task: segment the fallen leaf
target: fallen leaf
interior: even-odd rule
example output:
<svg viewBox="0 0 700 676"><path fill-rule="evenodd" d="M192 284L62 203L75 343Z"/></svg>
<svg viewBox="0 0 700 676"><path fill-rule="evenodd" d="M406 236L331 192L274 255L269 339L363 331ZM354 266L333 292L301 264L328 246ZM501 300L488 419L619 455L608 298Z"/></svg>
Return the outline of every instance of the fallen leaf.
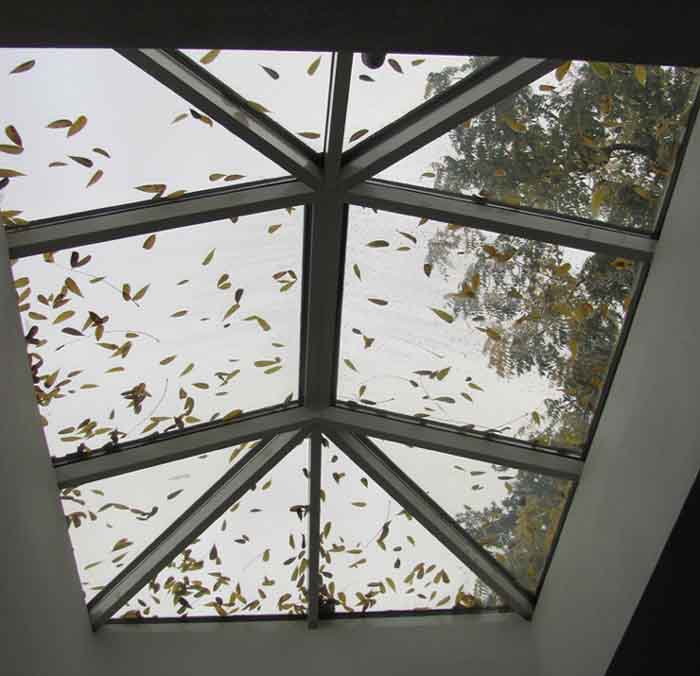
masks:
<svg viewBox="0 0 700 676"><path fill-rule="evenodd" d="M67 133L67 137L70 137L78 133L85 127L87 123L87 119L84 115L80 115L71 125Z"/></svg>
<svg viewBox="0 0 700 676"><path fill-rule="evenodd" d="M277 80L280 77L278 72L273 69L263 65L259 65L273 80Z"/></svg>
<svg viewBox="0 0 700 676"><path fill-rule="evenodd" d="M211 49L200 59L200 63L207 65L213 62L217 58L220 53L221 49Z"/></svg>
<svg viewBox="0 0 700 676"><path fill-rule="evenodd" d="M151 250L155 244L156 240L156 234L152 234L147 237L143 244L143 248L147 250Z"/></svg>
<svg viewBox="0 0 700 676"><path fill-rule="evenodd" d="M30 60L20 64L10 71L10 74L16 74L20 73L25 72L33 68L35 64L35 60Z"/></svg>
<svg viewBox="0 0 700 676"><path fill-rule="evenodd" d="M320 64L321 60L321 56L319 56L313 61L312 62L307 69L307 73L309 76L313 76L317 70Z"/></svg>
<svg viewBox="0 0 700 676"><path fill-rule="evenodd" d="M390 57L387 61L391 68L398 73L403 74L403 71L400 65L395 59L391 58Z"/></svg>
<svg viewBox="0 0 700 676"><path fill-rule="evenodd" d="M351 143L361 138L368 133L369 129L360 129L352 134L349 138L349 142Z"/></svg>
<svg viewBox="0 0 700 676"><path fill-rule="evenodd" d="M317 132L303 131L305 132L297 132L298 135L305 138L310 139L316 139L320 138L320 134Z"/></svg>
<svg viewBox="0 0 700 676"><path fill-rule="evenodd" d="M72 121L68 119L59 119L47 124L47 128L55 129L59 129L69 127L72 125Z"/></svg>
<svg viewBox="0 0 700 676"><path fill-rule="evenodd" d="M99 181L102 177L104 172L100 169L98 169L93 175L88 183L86 187L90 187Z"/></svg>

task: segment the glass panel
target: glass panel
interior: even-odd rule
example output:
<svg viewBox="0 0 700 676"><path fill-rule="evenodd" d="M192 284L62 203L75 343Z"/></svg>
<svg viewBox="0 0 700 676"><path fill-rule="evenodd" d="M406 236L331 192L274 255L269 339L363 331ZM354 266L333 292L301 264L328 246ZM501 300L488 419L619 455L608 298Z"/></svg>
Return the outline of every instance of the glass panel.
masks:
<svg viewBox="0 0 700 676"><path fill-rule="evenodd" d="M250 442L230 449L189 458L85 484L79 487L61 490L60 498L68 526L77 565L87 602L91 600L102 587L111 581L125 564L129 563L140 553L224 474L234 462L245 456L256 442Z"/></svg>
<svg viewBox="0 0 700 676"><path fill-rule="evenodd" d="M394 610L427 610L436 609L494 607L503 605L496 595L448 550L379 487L365 476L363 471L336 447L331 443L324 451L322 466L322 485L325 495L322 505L321 573L323 577L321 612L352 612Z"/></svg>
<svg viewBox="0 0 700 676"><path fill-rule="evenodd" d="M352 145L368 134L372 134L410 111L422 103L470 74L490 61L492 57L472 57L461 55L389 54L381 67L377 69L367 68L362 61L362 55L358 53L354 55L347 115L344 149Z"/></svg>
<svg viewBox="0 0 700 676"><path fill-rule="evenodd" d="M0 121L5 132L0 149L0 167L6 177L19 172L0 193L4 223L38 219L158 197L174 197L183 192L285 175L285 171L209 118L202 116L184 100L111 49L0 49L0 74L3 84L3 104ZM29 70L10 73L18 64L35 63ZM221 174L220 180L211 180L215 174Z"/></svg>
<svg viewBox="0 0 700 676"><path fill-rule="evenodd" d="M141 617L195 617L266 614L305 614L307 609L306 569L308 565L306 550L308 487L307 471L308 449L306 443L295 449L276 466L250 491L159 573L116 614L116 618L133 619Z"/></svg>
<svg viewBox="0 0 700 676"><path fill-rule="evenodd" d="M683 139L698 86L697 69L691 68L574 61L567 67L547 75L380 173L380 178L444 190L448 192L475 195L514 206L534 207L648 232L654 229L657 215Z"/></svg>
<svg viewBox="0 0 700 676"><path fill-rule="evenodd" d="M314 149L319 152L323 150L332 54L326 53L280 51L216 50L186 49L184 53L201 64L220 80Z"/></svg>
<svg viewBox="0 0 700 676"><path fill-rule="evenodd" d="M40 255L18 260L13 269L35 382L35 390L50 451L55 456L102 447L106 442L126 440L222 418L292 400L297 397L300 329L300 285L303 232L303 208L244 216L234 224L225 220L118 240L45 256Z"/></svg>
<svg viewBox="0 0 700 676"><path fill-rule="evenodd" d="M378 447L446 511L457 523L501 562L523 587L535 593L551 549L573 482L529 472L381 440L374 440Z"/></svg>
<svg viewBox="0 0 700 676"><path fill-rule="evenodd" d="M631 261L469 228L352 207L349 215L338 385L339 399L454 425L574 449L582 448L627 311L636 271Z"/></svg>

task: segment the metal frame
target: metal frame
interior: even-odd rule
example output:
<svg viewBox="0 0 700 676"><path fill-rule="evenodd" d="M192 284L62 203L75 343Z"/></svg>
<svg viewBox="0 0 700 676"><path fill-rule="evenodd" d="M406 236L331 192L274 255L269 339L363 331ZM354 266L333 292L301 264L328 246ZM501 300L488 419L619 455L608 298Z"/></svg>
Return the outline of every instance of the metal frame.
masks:
<svg viewBox="0 0 700 676"><path fill-rule="evenodd" d="M160 537L123 569L119 575L88 604L88 610L93 628L98 629L115 612L125 604L147 581L220 516L299 443L306 434L306 428L281 433L263 442L233 467L176 520Z"/></svg>
<svg viewBox="0 0 700 676"><path fill-rule="evenodd" d="M306 205L303 285L300 402L243 415L235 421L200 425L166 435L157 435L55 463L58 487L65 488L253 440L263 440L92 600L88 607L93 627L98 628L148 580L306 436L310 433L309 554L309 627L318 626L321 435L326 434L446 546L496 590L511 607L529 619L537 597L524 589L366 437L371 437L578 481L583 470L583 456L379 411L337 404L335 399L348 203L466 225L641 261L643 265L629 316L633 314L655 247L655 237L530 209L513 208L369 178L373 175L557 66L560 60L498 59L346 152L342 153L353 53L337 52L333 59L324 154L319 155L189 58L176 51L126 48L119 53L290 172L291 178L262 181L238 187L194 192L180 199L140 202L7 228L10 256L14 258L295 205ZM629 318L613 359L591 434L593 434L629 329Z"/></svg>

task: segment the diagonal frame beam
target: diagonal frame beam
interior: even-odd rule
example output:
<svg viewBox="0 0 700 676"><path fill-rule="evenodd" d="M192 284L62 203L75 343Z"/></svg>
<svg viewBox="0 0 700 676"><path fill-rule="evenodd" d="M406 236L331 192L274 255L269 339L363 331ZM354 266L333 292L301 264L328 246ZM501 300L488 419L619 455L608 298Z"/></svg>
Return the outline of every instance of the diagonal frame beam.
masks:
<svg viewBox="0 0 700 676"><path fill-rule="evenodd" d="M554 69L560 64L562 60L542 59L498 59L419 107L347 153L340 177L341 187L347 188L371 177L452 129L459 124L479 114L498 102Z"/></svg>
<svg viewBox="0 0 700 676"><path fill-rule="evenodd" d="M534 610L533 597L517 584L511 576L475 541L464 531L430 498L417 486L369 440L346 431L334 430L327 436L393 498L415 518L435 537L487 584L502 597L507 604L526 619L531 619Z"/></svg>
<svg viewBox="0 0 700 676"><path fill-rule="evenodd" d="M87 605L92 626L95 631L103 624L184 547L199 535L241 497L261 478L303 440L308 431L303 429L281 433L262 442L230 470L168 528L160 537L123 569L121 573Z"/></svg>
<svg viewBox="0 0 700 676"><path fill-rule="evenodd" d="M142 49L118 49L121 55L156 79L250 145L302 181L315 188L320 187L322 176L317 155L302 142L270 118L254 109L246 100L193 61L176 50Z"/></svg>

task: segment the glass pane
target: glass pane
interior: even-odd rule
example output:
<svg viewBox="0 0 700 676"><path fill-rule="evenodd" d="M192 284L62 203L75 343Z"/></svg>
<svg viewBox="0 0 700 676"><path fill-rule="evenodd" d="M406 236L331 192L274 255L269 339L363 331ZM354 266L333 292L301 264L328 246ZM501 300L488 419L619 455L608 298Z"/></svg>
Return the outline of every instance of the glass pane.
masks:
<svg viewBox="0 0 700 676"><path fill-rule="evenodd" d="M115 618L132 619L143 617L193 617L268 614L305 614L307 609L306 569L308 565L306 550L308 487L307 471L308 451L305 443L295 449L268 473L260 482L149 582L143 589L115 614Z"/></svg>
<svg viewBox="0 0 700 676"><path fill-rule="evenodd" d="M338 385L338 399L441 422L572 449L582 448L626 314L636 272L633 262L534 241L384 212L379 213L352 206L349 215Z"/></svg>
<svg viewBox="0 0 700 676"><path fill-rule="evenodd" d="M233 448L173 462L85 484L79 487L62 490L60 496L86 601L90 601L103 586L110 582L124 565L129 563L140 553L224 474L235 461L241 459L255 443L250 442Z"/></svg>
<svg viewBox="0 0 700 676"><path fill-rule="evenodd" d="M697 69L691 68L574 61L567 68L548 74L379 174L380 178L481 197L515 206L534 207L648 232L654 229L657 215L683 139L698 86Z"/></svg>
<svg viewBox="0 0 700 676"><path fill-rule="evenodd" d="M388 54L382 66L377 69L370 69L363 64L361 54L356 53L354 59L347 114L344 149L352 145L361 138L373 133L407 113L422 103L470 74L490 61L493 57L472 57L461 55Z"/></svg>
<svg viewBox="0 0 700 676"><path fill-rule="evenodd" d="M99 448L112 440L122 441L221 418L297 399L300 328L300 285L303 232L302 208L243 216L237 222L219 221L83 247L79 252L64 251L48 256L39 255L18 260L13 269L35 382L35 390L51 455L58 456Z"/></svg>
<svg viewBox="0 0 700 676"><path fill-rule="evenodd" d="M322 466L322 487L326 496L321 506L322 537L321 542L322 612L349 612L494 607L503 605L496 595L448 550L379 487L365 476L364 472L336 447L331 443L324 451Z"/></svg>
<svg viewBox="0 0 700 676"><path fill-rule="evenodd" d="M177 197L178 193L285 175L285 171L209 118L203 117L184 100L111 49L0 49L0 74L3 84L3 104L0 121L5 132L0 151L0 167L6 176L8 169L23 175L9 178L9 183L0 193L0 208L6 213L2 220L33 220L157 197ZM34 66L22 72L10 73L19 64L34 62ZM222 174L221 179L212 181L214 174Z"/></svg>
<svg viewBox="0 0 700 676"><path fill-rule="evenodd" d="M381 440L374 440L378 447L446 511L457 523L501 562L523 587L535 593L556 535L572 482L535 473L492 464Z"/></svg>
<svg viewBox="0 0 700 676"><path fill-rule="evenodd" d="M326 53L280 51L216 50L186 49L184 53L201 64L220 80L314 149L319 152L323 150L332 54Z"/></svg>

